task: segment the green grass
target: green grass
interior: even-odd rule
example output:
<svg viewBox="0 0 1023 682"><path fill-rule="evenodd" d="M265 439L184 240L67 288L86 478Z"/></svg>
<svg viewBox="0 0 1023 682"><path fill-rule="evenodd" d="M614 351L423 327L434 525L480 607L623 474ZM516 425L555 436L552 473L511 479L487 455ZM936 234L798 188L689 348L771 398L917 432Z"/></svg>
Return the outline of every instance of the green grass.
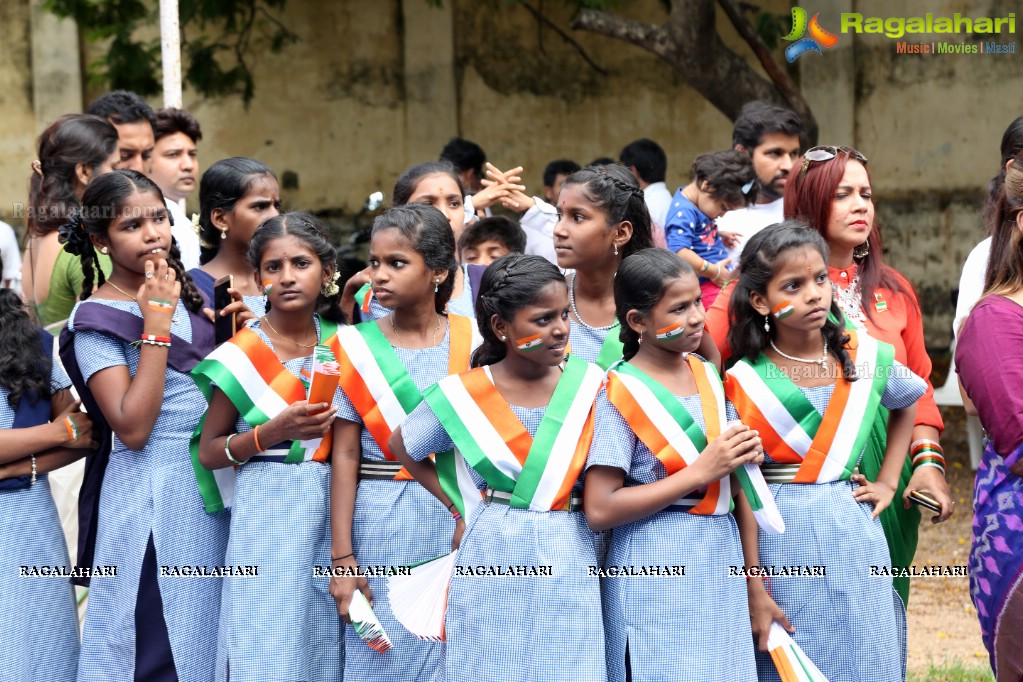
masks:
<svg viewBox="0 0 1023 682"><path fill-rule="evenodd" d="M907 682L994 682L995 679L987 663L979 663L967 664L957 658L951 661L947 661L940 665L931 664L925 672L909 673Z"/></svg>

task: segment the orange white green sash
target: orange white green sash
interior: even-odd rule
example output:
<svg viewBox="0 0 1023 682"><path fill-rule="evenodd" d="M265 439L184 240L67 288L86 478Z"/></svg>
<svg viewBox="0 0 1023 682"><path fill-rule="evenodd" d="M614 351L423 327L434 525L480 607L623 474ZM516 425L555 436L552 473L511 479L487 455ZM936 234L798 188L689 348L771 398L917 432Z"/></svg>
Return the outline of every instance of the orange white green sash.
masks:
<svg viewBox="0 0 1023 682"><path fill-rule="evenodd" d="M307 398L307 385L287 369L253 329L243 328L231 339L218 347L192 370L191 376L209 403L214 386L222 391L236 408L244 421L253 427L266 423L292 404ZM199 461L199 439L206 420L204 414L191 438L190 449L194 469L207 512L213 513L230 507L234 484L235 468L225 468L212 471L205 469ZM259 456L281 456L284 463L299 463L307 461L326 462L331 451L332 439L329 434L322 438L274 444ZM338 326L326 320L320 319L320 336L334 338Z"/></svg>
<svg viewBox="0 0 1023 682"><path fill-rule="evenodd" d="M329 345L339 363L342 387L387 460L396 461L387 444L390 435L422 400L422 395L400 359L375 321L369 321L340 329ZM480 338L473 320L459 315L449 315L449 373L463 372L470 366L470 354ZM414 480L403 466L394 480Z"/></svg>
<svg viewBox="0 0 1023 682"><path fill-rule="evenodd" d="M847 348L861 378L851 382L839 376L823 417L795 384L762 353L753 363L740 359L727 373L726 392L744 423L760 432L765 451L775 462L801 465L792 483L824 483L849 479L869 436L874 417L885 389L894 362L894 348L869 336L847 330L851 338Z"/></svg>
<svg viewBox="0 0 1023 682"><path fill-rule="evenodd" d="M494 385L489 369L485 367L445 378L424 392L424 398L448 433L462 458L496 490L511 494L509 505L515 508L545 511L568 509L571 492L584 468L593 435L593 404L603 382L604 374L597 366L574 357L569 357L535 436L531 436ZM446 493L454 486L452 472L437 467ZM462 494L455 504L465 503L466 496ZM472 508L460 508L463 514L471 514Z"/></svg>
<svg viewBox="0 0 1023 682"><path fill-rule="evenodd" d="M620 324L616 321L610 329L608 329L597 358L594 362L597 366L606 371L622 358L624 345L620 338ZM571 354L571 342L566 345L565 351L566 355Z"/></svg>
<svg viewBox="0 0 1023 682"><path fill-rule="evenodd" d="M686 359L694 374L706 425L706 435L689 413L665 387L632 365L622 362L609 371L606 391L608 399L617 409L639 439L664 466L669 476L694 463L710 441L716 438L724 431L727 418L722 384L713 365L690 353ZM719 515L728 513L732 508L730 480L728 476L710 484L690 513L702 515ZM691 499L687 498L678 503L689 503Z"/></svg>

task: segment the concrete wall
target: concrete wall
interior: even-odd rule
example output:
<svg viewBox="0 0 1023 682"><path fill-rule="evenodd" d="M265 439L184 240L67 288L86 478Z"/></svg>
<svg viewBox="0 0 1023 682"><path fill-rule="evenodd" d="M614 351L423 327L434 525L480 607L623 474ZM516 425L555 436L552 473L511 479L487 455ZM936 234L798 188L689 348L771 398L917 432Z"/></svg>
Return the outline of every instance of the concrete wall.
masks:
<svg viewBox="0 0 1023 682"><path fill-rule="evenodd" d="M434 158L448 138L457 134L479 142L498 166L524 165L526 184L539 193L541 172L547 161L564 156L585 163L598 156L615 156L626 143L641 136L658 140L669 154L669 184L684 183L692 159L701 152L729 147L731 123L691 89L665 63L641 49L603 37L572 32L572 36L608 74L600 75L551 29L540 27L522 7L459 0L446 0L439 9L421 0L323 3L289 0L284 23L301 38L277 56L257 49L251 56L257 94L247 111L238 98L205 100L186 89L183 102L203 122L202 165L230 155L255 156L298 182L283 193L289 205L350 217L370 192L381 188L388 196L398 174L410 164ZM999 139L1007 123L1023 111L1023 75L1017 55L896 55L894 39L846 34L823 55L806 55L791 69L818 116L821 143L852 144L869 156L879 217L891 262L916 284L925 308L928 345L947 346L952 309L948 299L968 250L982 237L979 215L985 182L997 171ZM34 33L30 0L0 2L5 38L0 44L0 218L10 218L13 204L23 201L35 136L59 108L98 95L70 79L79 58L74 40L47 41L41 29ZM820 11L823 26L837 32L843 10L878 16L911 16L922 13L921 4L904 0L816 0L800 3L811 12ZM925 7L936 15L1002 16L1015 9L1008 0L936 0ZM666 16L659 0L625 3L623 13L657 23ZM753 59L721 14L717 19L725 42ZM570 11L564 4L547 2L544 8L558 25L567 27ZM761 4L774 13L788 14L790 2L770 0ZM95 59L102 48L88 45L85 60Z"/></svg>

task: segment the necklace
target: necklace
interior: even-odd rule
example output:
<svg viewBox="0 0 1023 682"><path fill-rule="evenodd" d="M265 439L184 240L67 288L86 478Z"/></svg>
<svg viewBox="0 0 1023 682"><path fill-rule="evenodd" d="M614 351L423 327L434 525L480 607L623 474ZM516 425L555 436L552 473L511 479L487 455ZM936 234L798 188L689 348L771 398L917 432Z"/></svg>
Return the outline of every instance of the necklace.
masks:
<svg viewBox="0 0 1023 682"><path fill-rule="evenodd" d="M394 334L398 343L400 348L407 348L400 336L394 322L394 313L392 312L388 317ZM436 324L432 338L432 344L430 345L436 346L438 342L438 336L441 326L440 314L436 314Z"/></svg>
<svg viewBox="0 0 1023 682"><path fill-rule="evenodd" d="M129 298L137 303L138 302L136 297L123 290L110 280L107 280L107 283L120 293Z"/></svg>
<svg viewBox="0 0 1023 682"><path fill-rule="evenodd" d="M861 297L859 286L859 278L858 273L854 277L849 287L845 288L841 287L838 283L832 282L836 300L845 317L860 326L866 318L863 312Z"/></svg>
<svg viewBox="0 0 1023 682"><path fill-rule="evenodd" d="M264 316L262 319L275 334L281 338L303 348L313 348L319 345L319 339L314 327L314 333L317 337L315 344L306 344L298 342L285 336L276 330L268 319L268 316Z"/></svg>
<svg viewBox="0 0 1023 682"><path fill-rule="evenodd" d="M601 326L592 326L585 322L578 311L576 304L574 292L574 287L576 275L573 272L571 284L569 288L570 300L570 304L572 312L581 325L586 328L595 331L606 331L618 326L619 322L616 320L609 325Z"/></svg>
<svg viewBox="0 0 1023 682"><path fill-rule="evenodd" d="M806 364L819 364L822 370L827 369L828 347L826 337L823 341L823 354L820 360L801 358L789 355L781 351L775 344L773 340L769 340L769 343L772 349L780 356L789 360Z"/></svg>

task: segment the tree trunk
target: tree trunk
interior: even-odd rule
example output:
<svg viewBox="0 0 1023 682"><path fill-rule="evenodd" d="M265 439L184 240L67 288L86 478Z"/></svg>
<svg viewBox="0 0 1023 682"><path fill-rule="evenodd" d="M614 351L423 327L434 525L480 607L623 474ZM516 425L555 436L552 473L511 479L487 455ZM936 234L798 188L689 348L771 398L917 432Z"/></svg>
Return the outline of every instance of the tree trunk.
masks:
<svg viewBox="0 0 1023 682"><path fill-rule="evenodd" d="M740 34L750 45L763 64L766 58L774 64L765 64L765 68L775 81L765 80L742 58L723 44L716 29L715 0L672 0L668 20L660 26L629 19L599 10L582 9L572 23L572 29L592 32L625 41L652 52L663 59L679 72L689 85L732 121L736 119L743 105L752 100L766 100L792 109L798 114L804 126L806 142L816 144L818 126L812 111L796 86L770 54L749 23L727 0L719 0Z"/></svg>

